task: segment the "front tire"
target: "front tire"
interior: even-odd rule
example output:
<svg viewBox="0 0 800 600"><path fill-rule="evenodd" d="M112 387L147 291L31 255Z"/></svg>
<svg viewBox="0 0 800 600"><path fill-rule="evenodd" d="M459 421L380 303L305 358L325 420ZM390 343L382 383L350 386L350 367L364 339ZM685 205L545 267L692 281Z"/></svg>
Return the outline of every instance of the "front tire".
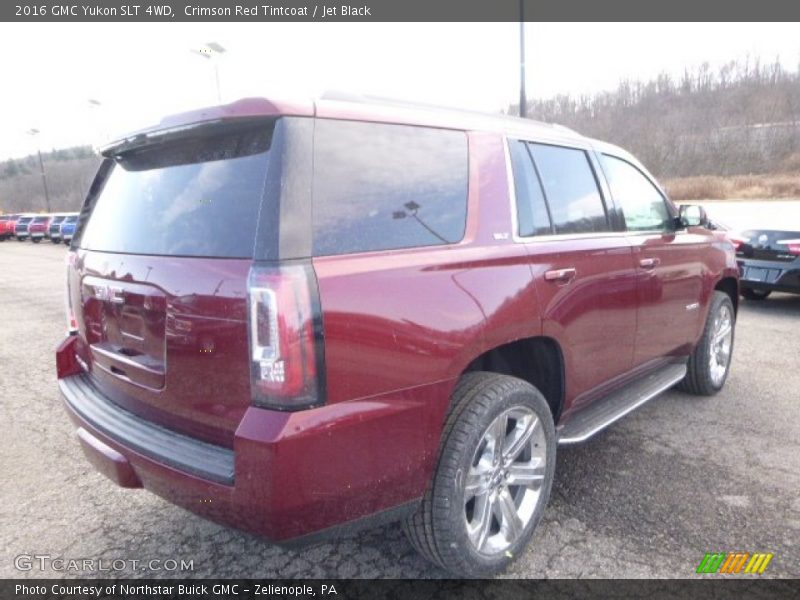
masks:
<svg viewBox="0 0 800 600"><path fill-rule="evenodd" d="M503 570L524 550L541 518L549 497L555 470L556 434L549 406L540 392L527 382L513 377L491 373L475 372L463 376L454 391L450 413L443 432L439 461L431 483L417 512L406 520L404 529L413 546L430 561L456 575L474 577L491 575Z"/></svg>
<svg viewBox="0 0 800 600"><path fill-rule="evenodd" d="M41 241L41 239L37 238L32 238L32 240L31 241L36 244L40 243Z"/></svg>
<svg viewBox="0 0 800 600"><path fill-rule="evenodd" d="M712 297L707 320L700 340L688 360L686 377L678 384L678 388L693 395L712 396L722 389L729 373L734 341L735 313L731 299L725 292L715 291Z"/></svg>
<svg viewBox="0 0 800 600"><path fill-rule="evenodd" d="M771 290L758 290L750 288L742 288L740 291L741 295L748 300L759 301L764 300L771 294Z"/></svg>

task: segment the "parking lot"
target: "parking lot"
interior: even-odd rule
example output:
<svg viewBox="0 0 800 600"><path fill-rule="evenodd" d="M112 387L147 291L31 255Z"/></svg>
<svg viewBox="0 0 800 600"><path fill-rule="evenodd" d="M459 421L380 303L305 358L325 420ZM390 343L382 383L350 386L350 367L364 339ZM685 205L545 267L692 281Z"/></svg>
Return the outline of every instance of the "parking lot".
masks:
<svg viewBox="0 0 800 600"><path fill-rule="evenodd" d="M741 302L732 373L724 391L711 399L700 399L672 391L656 399L583 446L559 449L555 484L548 509L529 549L506 573L511 577L692 577L705 552L770 552L775 555L763 576L800 577L800 344L800 296L775 294L763 303ZM121 490L93 470L83 457L61 403L55 380L54 350L64 333L64 245L5 242L0 245L0 393L4 443L0 447L1 498L0 505L0 577L119 576L268 577L446 577L416 554L396 524L331 543L296 551L284 550L254 536L209 523L144 491ZM54 558L130 561L121 572L18 571L13 564L16 555L48 555ZM193 561L192 572L141 569L141 564L151 560Z"/></svg>

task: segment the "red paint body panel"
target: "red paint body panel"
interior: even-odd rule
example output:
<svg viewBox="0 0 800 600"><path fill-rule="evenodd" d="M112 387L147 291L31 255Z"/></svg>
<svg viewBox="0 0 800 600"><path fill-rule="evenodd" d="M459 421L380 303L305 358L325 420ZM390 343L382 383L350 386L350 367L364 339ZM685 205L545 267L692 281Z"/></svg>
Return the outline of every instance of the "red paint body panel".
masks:
<svg viewBox="0 0 800 600"><path fill-rule="evenodd" d="M251 261L127 255L80 250L71 277L72 300L79 326L77 352L90 368L98 386L111 400L134 413L182 433L210 442L231 447L234 432L251 402L247 329L247 278ZM104 284L138 300L134 305L119 309L95 297L95 288ZM123 361L103 349L108 345L126 347L131 359Z"/></svg>

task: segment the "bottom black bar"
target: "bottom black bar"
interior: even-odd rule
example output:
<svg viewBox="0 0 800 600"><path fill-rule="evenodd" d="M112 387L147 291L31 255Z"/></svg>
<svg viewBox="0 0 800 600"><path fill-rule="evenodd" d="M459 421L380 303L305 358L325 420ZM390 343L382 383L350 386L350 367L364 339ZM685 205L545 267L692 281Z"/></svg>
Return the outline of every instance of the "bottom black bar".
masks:
<svg viewBox="0 0 800 600"><path fill-rule="evenodd" d="M541 598L646 598L650 600L681 598L796 598L800 592L800 580L769 580L749 575L744 577L713 578L709 576L694 580L521 580L517 579L475 580L312 580L154 579L70 579L58 580L12 579L0 580L0 598L20 600L59 599L74 600L135 598L139 600L171 599L202 600L257 600L267 598L283 598L304 599L317 598L342 600L379 599L406 600L450 598L510 600Z"/></svg>

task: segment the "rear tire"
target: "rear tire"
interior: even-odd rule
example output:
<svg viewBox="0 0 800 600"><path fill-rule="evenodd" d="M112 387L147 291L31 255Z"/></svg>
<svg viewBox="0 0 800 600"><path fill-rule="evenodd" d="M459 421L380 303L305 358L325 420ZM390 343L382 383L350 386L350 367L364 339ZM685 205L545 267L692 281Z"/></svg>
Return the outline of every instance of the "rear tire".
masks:
<svg viewBox="0 0 800 600"><path fill-rule="evenodd" d="M740 291L741 295L748 300L759 301L764 300L771 294L771 290L758 290L750 288L742 288Z"/></svg>
<svg viewBox="0 0 800 600"><path fill-rule="evenodd" d="M32 238L32 240L31 241L36 244L40 243L41 241L41 239L37 238Z"/></svg>
<svg viewBox="0 0 800 600"><path fill-rule="evenodd" d="M712 396L722 389L729 373L734 341L735 315L732 300L725 292L715 291L711 299L711 303L702 336L688 360L686 377L677 385L682 391L695 395Z"/></svg>
<svg viewBox="0 0 800 600"><path fill-rule="evenodd" d="M485 372L473 372L462 377L453 393L451 409L444 428L438 464L420 507L404 524L405 533L417 551L433 563L458 576L475 577L491 575L502 571L524 550L541 518L549 497L555 469L556 437L552 416L546 400L536 388L524 381L513 377Z"/></svg>

